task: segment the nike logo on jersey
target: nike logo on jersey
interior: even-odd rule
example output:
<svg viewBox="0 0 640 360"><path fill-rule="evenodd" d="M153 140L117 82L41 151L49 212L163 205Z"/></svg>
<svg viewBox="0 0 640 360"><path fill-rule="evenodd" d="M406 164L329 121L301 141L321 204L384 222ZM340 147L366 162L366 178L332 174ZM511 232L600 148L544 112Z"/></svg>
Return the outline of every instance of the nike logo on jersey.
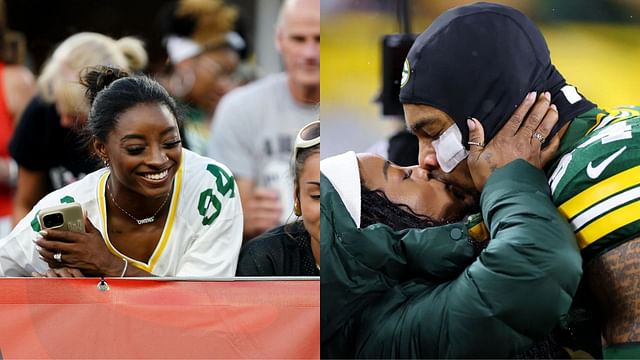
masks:
<svg viewBox="0 0 640 360"><path fill-rule="evenodd" d="M592 179L597 179L603 172L611 162L617 158L620 154L626 150L626 146L624 146L615 153L611 155L604 160L598 165L594 167L591 161L586 168L587 175Z"/></svg>

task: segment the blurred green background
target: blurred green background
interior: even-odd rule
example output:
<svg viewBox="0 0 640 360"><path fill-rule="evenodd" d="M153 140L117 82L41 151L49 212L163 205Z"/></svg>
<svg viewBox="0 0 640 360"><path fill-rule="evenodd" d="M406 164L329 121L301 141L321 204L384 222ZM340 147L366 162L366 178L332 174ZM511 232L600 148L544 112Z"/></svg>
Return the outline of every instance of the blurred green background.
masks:
<svg viewBox="0 0 640 360"><path fill-rule="evenodd" d="M321 7L322 14L321 35L321 108L323 141L321 157L326 157L349 150L364 151L391 134L404 123L381 116L381 106L374 101L381 88L381 39L383 35L401 32L397 14L397 1L356 0L323 0ZM640 104L640 0L514 0L510 1L497 1L517 8L532 18L540 27L549 45L552 61L569 82L576 86L588 98L604 108L627 104ZM450 8L474 1L409 0L411 31L418 33L425 29L436 16Z"/></svg>

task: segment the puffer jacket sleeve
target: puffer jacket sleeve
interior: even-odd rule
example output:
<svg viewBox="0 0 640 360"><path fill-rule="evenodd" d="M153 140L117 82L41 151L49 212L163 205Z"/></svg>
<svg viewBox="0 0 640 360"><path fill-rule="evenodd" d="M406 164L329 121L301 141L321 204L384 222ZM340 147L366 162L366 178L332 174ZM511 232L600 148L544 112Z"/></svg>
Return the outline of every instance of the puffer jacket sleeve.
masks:
<svg viewBox="0 0 640 360"><path fill-rule="evenodd" d="M355 355L364 357L475 358L485 357L496 358L508 357L525 350L535 341L545 337L568 310L582 274L581 261L572 230L552 204L546 180L542 172L519 159L494 172L487 182L481 198L482 212L492 237L488 246L473 263L454 280L437 283L420 279L399 284L379 297L361 313Z"/></svg>
<svg viewBox="0 0 640 360"><path fill-rule="evenodd" d="M350 330L355 316L368 306L368 302L394 286L415 276L441 281L449 280L458 276L476 257L472 244L466 238L464 224L455 224L427 229L395 232L385 225L376 225L363 229L357 229L337 192L325 176L321 174L321 256L322 260L321 281L321 335L322 357L344 358L352 356L353 348L350 343Z"/></svg>

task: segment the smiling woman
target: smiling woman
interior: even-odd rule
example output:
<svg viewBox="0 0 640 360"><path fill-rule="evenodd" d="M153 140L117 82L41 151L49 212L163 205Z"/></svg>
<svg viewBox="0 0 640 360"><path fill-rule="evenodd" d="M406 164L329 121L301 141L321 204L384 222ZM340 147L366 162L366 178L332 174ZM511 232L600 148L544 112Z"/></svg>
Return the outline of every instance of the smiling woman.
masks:
<svg viewBox="0 0 640 360"><path fill-rule="evenodd" d="M165 90L156 82L144 76L131 76L116 68L98 67L86 70L81 78L91 105L85 136L95 155L104 162L105 168L90 174L81 180L47 195L31 211L0 244L0 275L9 276L89 276L176 276L227 277L234 275L242 236L242 212L234 178L225 165L182 148L175 103ZM52 229L42 229L36 218L39 210L66 202L78 202L85 211L85 232L81 233Z"/></svg>

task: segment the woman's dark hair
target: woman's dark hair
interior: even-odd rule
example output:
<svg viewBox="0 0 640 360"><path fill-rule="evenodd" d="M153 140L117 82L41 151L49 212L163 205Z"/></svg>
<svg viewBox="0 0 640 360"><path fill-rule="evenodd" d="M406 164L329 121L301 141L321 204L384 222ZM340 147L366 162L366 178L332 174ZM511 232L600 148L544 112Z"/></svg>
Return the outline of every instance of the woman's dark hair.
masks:
<svg viewBox="0 0 640 360"><path fill-rule="evenodd" d="M320 144L317 144L308 148L299 149L293 162L293 168L294 190L299 197L299 181L300 175L304 168L304 164L307 159L312 155L320 152ZM297 231L300 226L302 226L303 222L301 219L296 221L288 224L284 226L285 234L291 239L295 240L295 237L291 234L296 231ZM304 227L302 228L306 234Z"/></svg>
<svg viewBox="0 0 640 360"><path fill-rule="evenodd" d="M293 174L292 174L294 182L294 187L297 193L299 190L299 179L302 172L304 168L304 165L307 159L312 155L320 152L320 143L315 145L308 148L302 148L297 151L296 157L293 161Z"/></svg>
<svg viewBox="0 0 640 360"><path fill-rule="evenodd" d="M398 204L391 201L382 190L371 190L361 183L361 227L363 228L373 224L379 223L384 224L390 227L394 230L401 230L409 228L424 228L438 226L449 223L445 221L437 221L429 217L417 214L408 206L404 204Z"/></svg>
<svg viewBox="0 0 640 360"><path fill-rule="evenodd" d="M148 103L155 103L167 106L180 126L180 119L175 102L165 89L156 81L144 75L130 75L126 72L118 68L106 66L97 66L84 69L81 75L81 84L87 88L85 93L91 108L85 130L93 137L105 142L109 133L116 127L119 116L129 109L139 104Z"/></svg>

